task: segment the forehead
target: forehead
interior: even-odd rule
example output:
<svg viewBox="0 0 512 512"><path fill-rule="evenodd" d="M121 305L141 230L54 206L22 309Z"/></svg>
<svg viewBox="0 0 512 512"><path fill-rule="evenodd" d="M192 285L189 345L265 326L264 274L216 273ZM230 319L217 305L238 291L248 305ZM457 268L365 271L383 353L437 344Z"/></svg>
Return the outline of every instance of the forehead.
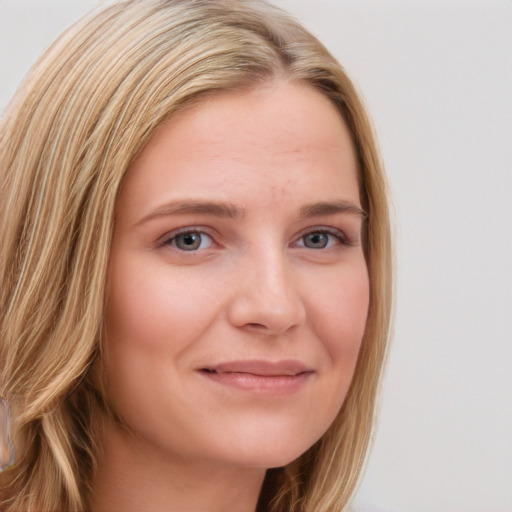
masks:
<svg viewBox="0 0 512 512"><path fill-rule="evenodd" d="M247 91L214 95L184 110L158 128L126 175L122 196L137 197L137 202L156 203L170 196L202 196L206 199L216 199L248 201L249 196L263 194L269 201L281 201L294 195L328 194L332 191L348 195L351 201L358 201L357 164L350 135L340 114L328 98L311 86L282 81Z"/></svg>

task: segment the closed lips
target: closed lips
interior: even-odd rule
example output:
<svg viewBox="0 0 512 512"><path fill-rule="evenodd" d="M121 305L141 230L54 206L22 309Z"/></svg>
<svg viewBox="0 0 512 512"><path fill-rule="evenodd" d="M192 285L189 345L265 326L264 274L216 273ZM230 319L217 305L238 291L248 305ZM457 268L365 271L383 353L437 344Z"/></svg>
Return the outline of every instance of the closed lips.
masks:
<svg viewBox="0 0 512 512"><path fill-rule="evenodd" d="M251 374L256 376L267 377L288 376L292 377L306 373L312 373L313 370L301 362L292 360L286 360L274 362L258 360L251 360L249 361L236 361L221 363L211 366L201 368L201 371L217 374L240 373Z"/></svg>

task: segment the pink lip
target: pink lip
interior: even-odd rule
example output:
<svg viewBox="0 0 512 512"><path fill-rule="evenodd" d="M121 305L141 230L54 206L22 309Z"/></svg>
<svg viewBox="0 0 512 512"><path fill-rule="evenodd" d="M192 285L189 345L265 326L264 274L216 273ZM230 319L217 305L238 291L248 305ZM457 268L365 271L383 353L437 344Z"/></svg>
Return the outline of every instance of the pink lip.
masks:
<svg viewBox="0 0 512 512"><path fill-rule="evenodd" d="M283 394L297 392L315 372L299 361L291 360L283 360L275 362L258 360L246 360L221 363L200 369L201 374L209 379L221 384L243 390L271 394Z"/></svg>

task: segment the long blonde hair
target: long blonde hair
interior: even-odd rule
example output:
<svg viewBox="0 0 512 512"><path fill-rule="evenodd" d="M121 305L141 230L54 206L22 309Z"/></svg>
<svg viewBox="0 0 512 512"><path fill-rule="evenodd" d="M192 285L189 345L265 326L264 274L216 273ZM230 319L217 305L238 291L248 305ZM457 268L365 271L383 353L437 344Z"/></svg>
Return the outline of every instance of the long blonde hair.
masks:
<svg viewBox="0 0 512 512"><path fill-rule="evenodd" d="M13 432L18 458L14 467L1 476L0 506L8 511L77 511L87 509L87 497L100 446L101 418L109 412L102 391L91 377L92 364L101 364L101 343L105 284L116 198L124 173L158 126L184 106L212 93L254 87L281 75L312 85L332 100L351 132L358 160L362 207L369 213L364 229L364 249L370 276L370 305L367 327L351 387L340 413L325 435L307 452L286 467L268 471L259 506L261 510L295 512L330 512L343 510L358 480L371 436L376 396L388 338L391 301L391 252L385 180L371 127L354 87L338 63L318 41L288 15L260 0L125 0L77 22L48 49L32 69L6 111L0 129L0 312L0 394L10 401L14 419Z"/></svg>

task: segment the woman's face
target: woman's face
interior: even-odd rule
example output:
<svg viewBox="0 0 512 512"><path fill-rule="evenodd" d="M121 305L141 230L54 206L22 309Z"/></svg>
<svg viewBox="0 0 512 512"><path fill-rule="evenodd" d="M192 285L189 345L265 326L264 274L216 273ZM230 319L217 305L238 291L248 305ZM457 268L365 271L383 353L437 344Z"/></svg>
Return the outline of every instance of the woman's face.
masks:
<svg viewBox="0 0 512 512"><path fill-rule="evenodd" d="M314 444L328 428L340 409L352 377L366 322L369 298L369 281L361 243L362 222L355 157L347 127L327 98L307 85L278 82L252 91L218 95L188 109L159 128L126 175L118 201L107 289L105 368L112 405L134 435L130 441L175 459L260 468L286 465Z"/></svg>

